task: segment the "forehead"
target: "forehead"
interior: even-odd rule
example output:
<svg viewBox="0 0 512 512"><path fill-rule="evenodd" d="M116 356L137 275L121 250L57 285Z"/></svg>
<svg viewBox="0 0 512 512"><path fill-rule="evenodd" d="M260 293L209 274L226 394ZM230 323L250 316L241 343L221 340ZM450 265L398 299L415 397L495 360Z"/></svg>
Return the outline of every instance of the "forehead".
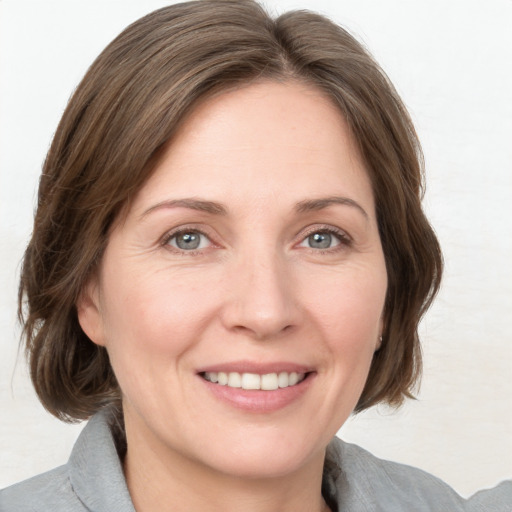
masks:
<svg viewBox="0 0 512 512"><path fill-rule="evenodd" d="M340 193L358 196L371 211L373 203L371 187L366 170L346 122L338 107L317 88L302 83L265 81L219 94L200 103L188 117L163 154L152 176L137 196L134 206L139 209L166 196L198 195L217 200L253 200L261 204L275 199L276 192L283 203L288 198L296 200L307 199L313 196L331 196Z"/></svg>

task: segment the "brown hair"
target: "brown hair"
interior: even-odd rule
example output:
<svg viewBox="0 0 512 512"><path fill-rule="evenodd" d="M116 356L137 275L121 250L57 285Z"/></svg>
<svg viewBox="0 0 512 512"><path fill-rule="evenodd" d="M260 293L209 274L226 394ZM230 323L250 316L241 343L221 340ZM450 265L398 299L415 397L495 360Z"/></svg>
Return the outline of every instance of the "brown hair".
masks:
<svg viewBox="0 0 512 512"><path fill-rule="evenodd" d="M75 305L88 278L95 272L108 239L109 228L151 174L160 153L198 101L214 93L260 79L301 80L320 88L338 107L347 120L367 167L373 186L380 234L387 266L388 280L382 347L375 353L367 383L357 406L358 411L382 401L398 406L410 394L422 368L417 330L419 320L436 293L441 279L442 260L438 242L421 209L422 183L422 156L417 137L407 112L391 83L366 50L346 31L320 15L304 11L289 12L274 19L252 0L204 0L173 5L153 12L128 27L97 58L72 96L54 137L41 176L33 234L24 257L19 294L19 307L33 383L43 406L59 418L70 421L86 418L105 405L120 401L120 392L105 349L91 342L79 326Z"/></svg>

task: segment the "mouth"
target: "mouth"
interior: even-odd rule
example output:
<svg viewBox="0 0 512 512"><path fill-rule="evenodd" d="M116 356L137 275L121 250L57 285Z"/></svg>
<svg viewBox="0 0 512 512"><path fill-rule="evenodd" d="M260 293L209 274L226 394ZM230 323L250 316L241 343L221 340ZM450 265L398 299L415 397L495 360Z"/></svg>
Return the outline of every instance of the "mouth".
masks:
<svg viewBox="0 0 512 512"><path fill-rule="evenodd" d="M222 386L247 390L253 390L272 391L296 386L305 380L311 372L300 373L298 372L290 372L268 373L262 374L254 373L220 372L203 372L199 375L207 381Z"/></svg>
<svg viewBox="0 0 512 512"><path fill-rule="evenodd" d="M229 406L248 413L265 414L279 411L300 402L301 398L307 393L314 383L317 372L316 368L288 362L258 363L247 361L235 361L199 369L197 375L216 399Z"/></svg>

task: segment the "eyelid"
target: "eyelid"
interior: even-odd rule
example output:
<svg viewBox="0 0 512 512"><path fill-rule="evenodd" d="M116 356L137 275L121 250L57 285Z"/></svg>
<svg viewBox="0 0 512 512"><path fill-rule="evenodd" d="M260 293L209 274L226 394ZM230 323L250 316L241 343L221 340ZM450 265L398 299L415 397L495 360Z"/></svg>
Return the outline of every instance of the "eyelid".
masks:
<svg viewBox="0 0 512 512"><path fill-rule="evenodd" d="M319 232L325 232L336 235L342 241L348 242L352 242L352 237L344 230L340 228L331 225L325 224L318 224L309 226L300 232L297 236L300 237L300 242L312 234Z"/></svg>
<svg viewBox="0 0 512 512"><path fill-rule="evenodd" d="M193 224L188 225L181 225L168 231L160 238L159 245L166 248L172 252L177 254L196 255L202 253L212 247L220 247L214 240L211 234L207 232L208 230ZM193 233L197 233L207 238L210 246L205 248L187 250L183 250L170 244L170 241L181 234L188 233Z"/></svg>
<svg viewBox="0 0 512 512"><path fill-rule="evenodd" d="M299 239L297 244L302 244L308 237L315 233L327 233L336 236L340 243L332 248L323 249L305 248L310 249L316 253L329 252L334 252L352 245L353 241L352 237L343 229L327 224L317 224L315 225L309 226L300 232L297 236Z"/></svg>

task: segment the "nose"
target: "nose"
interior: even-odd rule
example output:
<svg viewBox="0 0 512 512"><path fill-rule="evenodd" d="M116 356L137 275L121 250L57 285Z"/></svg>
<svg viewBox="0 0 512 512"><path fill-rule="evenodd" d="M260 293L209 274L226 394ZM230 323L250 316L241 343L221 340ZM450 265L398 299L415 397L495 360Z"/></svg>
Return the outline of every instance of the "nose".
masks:
<svg viewBox="0 0 512 512"><path fill-rule="evenodd" d="M290 331L298 325L301 317L298 305L298 298L294 288L294 281L287 263L274 255L264 255L260 253L246 256L231 268L222 315L223 323L228 330L238 332L257 340L265 340L278 337L286 331Z"/></svg>

